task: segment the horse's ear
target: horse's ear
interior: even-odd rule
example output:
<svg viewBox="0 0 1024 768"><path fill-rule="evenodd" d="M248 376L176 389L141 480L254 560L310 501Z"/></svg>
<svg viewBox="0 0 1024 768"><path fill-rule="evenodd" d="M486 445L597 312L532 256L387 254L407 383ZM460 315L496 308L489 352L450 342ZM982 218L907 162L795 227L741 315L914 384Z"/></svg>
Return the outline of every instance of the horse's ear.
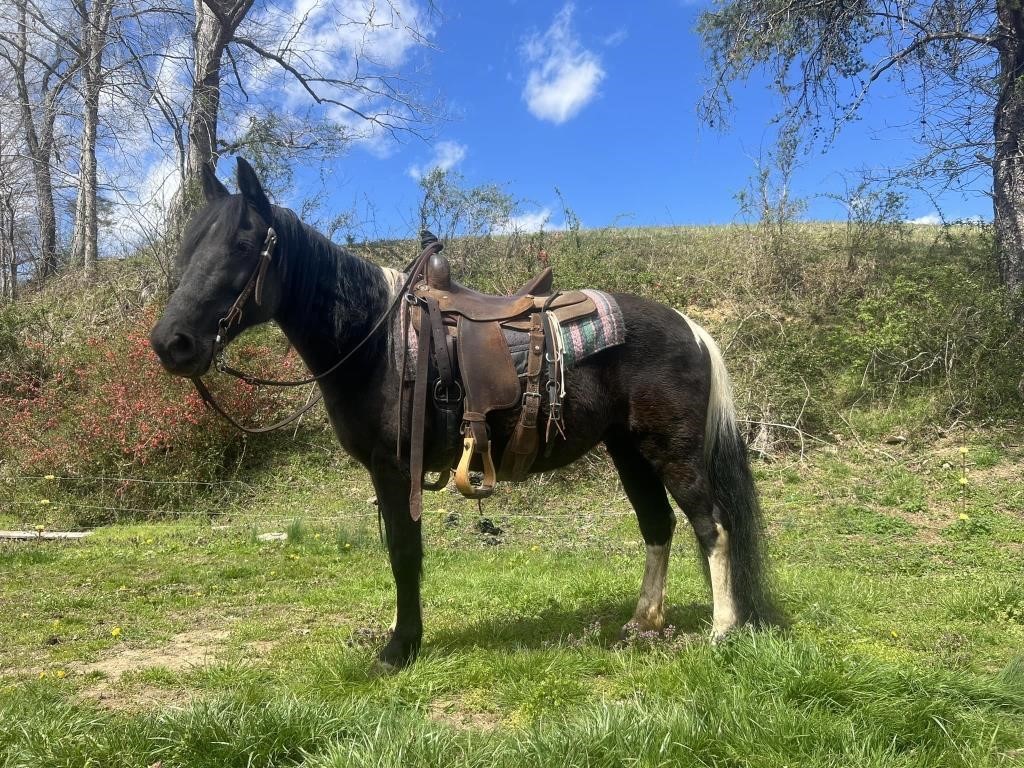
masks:
<svg viewBox="0 0 1024 768"><path fill-rule="evenodd" d="M237 176L239 189L245 200L252 205L261 216L268 222L272 221L272 214L271 205L254 170L248 162L241 157L237 157Z"/></svg>
<svg viewBox="0 0 1024 768"><path fill-rule="evenodd" d="M207 162L202 165L201 172L201 184L203 193L207 203L219 198L228 196L229 192L217 177L214 169L212 163Z"/></svg>

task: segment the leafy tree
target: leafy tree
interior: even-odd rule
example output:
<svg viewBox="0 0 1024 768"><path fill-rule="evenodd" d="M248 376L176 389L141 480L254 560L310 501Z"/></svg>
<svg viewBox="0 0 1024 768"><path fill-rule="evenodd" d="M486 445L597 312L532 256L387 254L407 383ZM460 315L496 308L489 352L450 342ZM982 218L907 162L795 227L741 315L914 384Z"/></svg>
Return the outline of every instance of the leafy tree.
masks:
<svg viewBox="0 0 1024 768"><path fill-rule="evenodd" d="M767 72L783 97L782 128L811 138L828 137L854 117L879 80L898 81L918 111L922 154L904 174L958 188L991 178L999 275L1011 294L1024 299L1024 6L1020 0L932 0L723 0L703 14L699 25L712 75L702 103L703 116L711 125L724 121L730 106L730 87L758 71Z"/></svg>

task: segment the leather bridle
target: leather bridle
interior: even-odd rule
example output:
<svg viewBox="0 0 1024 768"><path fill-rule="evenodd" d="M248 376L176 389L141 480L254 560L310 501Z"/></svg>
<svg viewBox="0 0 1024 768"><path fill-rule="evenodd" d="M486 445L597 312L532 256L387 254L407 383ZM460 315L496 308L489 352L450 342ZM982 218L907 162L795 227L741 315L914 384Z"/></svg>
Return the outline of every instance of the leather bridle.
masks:
<svg viewBox="0 0 1024 768"><path fill-rule="evenodd" d="M262 305L263 290L266 274L273 259L273 251L278 239L274 227L269 227L260 254L260 258L248 281L224 317L218 321L218 331L214 344L214 365L218 371L238 378L251 385L295 387L318 382L334 372L355 355L381 328L406 296L410 288L421 275L431 255L442 248L441 243L435 241L426 245L418 256L407 268L407 277L384 312L362 339L337 362L325 371L302 379L292 380L271 380L255 376L227 365L223 357L227 334L233 326L240 322L245 307L251 298L255 299L257 305ZM248 434L267 433L288 425L300 418L323 399L322 392L290 415L270 425L259 427L248 427L240 423L230 415L218 404L200 376L193 376L191 381L204 402L223 418L236 428Z"/></svg>

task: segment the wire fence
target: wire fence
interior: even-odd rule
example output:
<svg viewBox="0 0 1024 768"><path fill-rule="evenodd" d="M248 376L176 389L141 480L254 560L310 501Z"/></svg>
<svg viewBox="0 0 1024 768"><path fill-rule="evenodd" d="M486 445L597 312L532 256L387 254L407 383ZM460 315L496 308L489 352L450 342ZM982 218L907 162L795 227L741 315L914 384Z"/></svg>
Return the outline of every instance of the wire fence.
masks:
<svg viewBox="0 0 1024 768"><path fill-rule="evenodd" d="M118 475L8 475L0 479L0 489L8 489L9 498L0 498L0 509L23 519L45 515L58 519L71 519L85 511L105 521L206 518L219 527L280 528L299 520L310 526L335 526L349 522L363 522L378 519L375 497L352 504L352 490L306 481L268 481L254 485L235 479L203 481L172 479L166 480ZM454 514L460 519L490 517L503 521L518 520L539 523L563 523L588 519L632 517L633 513L627 504L625 509L526 510L514 507L512 499L500 499L493 503L462 506L464 500L455 493L443 492L428 498L424 515L427 526ZM203 490L207 497L205 504L145 506L99 502L88 492L103 484L120 487L132 484L170 486ZM327 513L322 510L323 500L317 501L321 508L280 511L273 497L280 492L317 494L336 493L340 499L347 497L349 502ZM61 490L66 497L59 499L53 491ZM540 482L536 490L543 491L546 483Z"/></svg>

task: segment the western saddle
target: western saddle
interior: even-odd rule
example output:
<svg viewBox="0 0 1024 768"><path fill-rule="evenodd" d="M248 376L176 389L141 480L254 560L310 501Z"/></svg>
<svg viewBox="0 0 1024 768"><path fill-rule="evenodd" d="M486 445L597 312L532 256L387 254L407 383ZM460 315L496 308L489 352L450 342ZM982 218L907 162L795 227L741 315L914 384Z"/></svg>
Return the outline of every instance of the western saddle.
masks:
<svg viewBox="0 0 1024 768"><path fill-rule="evenodd" d="M455 470L455 485L464 496L479 499L492 495L497 479L520 480L526 476L537 455L540 443L538 416L545 399L548 416L545 440L551 439L553 429L564 436L561 411L564 394L560 324L593 314L597 309L592 299L580 291L552 293L553 274L549 266L509 296L493 296L476 291L452 280L447 258L440 253L443 246L430 232L422 232L422 254L410 265L404 329L411 322L417 333L417 363L413 393L410 457L411 478L410 513L418 521L422 510L422 489L438 490L446 485L451 472L445 469L436 483L423 483L424 437L427 401L432 398L443 426L457 426L463 437L462 453ZM488 413L519 408L519 417L513 434L505 447L500 469L496 470L492 459ZM518 331L528 335L525 377L521 383L504 332ZM547 375L543 393L540 381L546 370ZM402 346L407 346L407 329Z"/></svg>

